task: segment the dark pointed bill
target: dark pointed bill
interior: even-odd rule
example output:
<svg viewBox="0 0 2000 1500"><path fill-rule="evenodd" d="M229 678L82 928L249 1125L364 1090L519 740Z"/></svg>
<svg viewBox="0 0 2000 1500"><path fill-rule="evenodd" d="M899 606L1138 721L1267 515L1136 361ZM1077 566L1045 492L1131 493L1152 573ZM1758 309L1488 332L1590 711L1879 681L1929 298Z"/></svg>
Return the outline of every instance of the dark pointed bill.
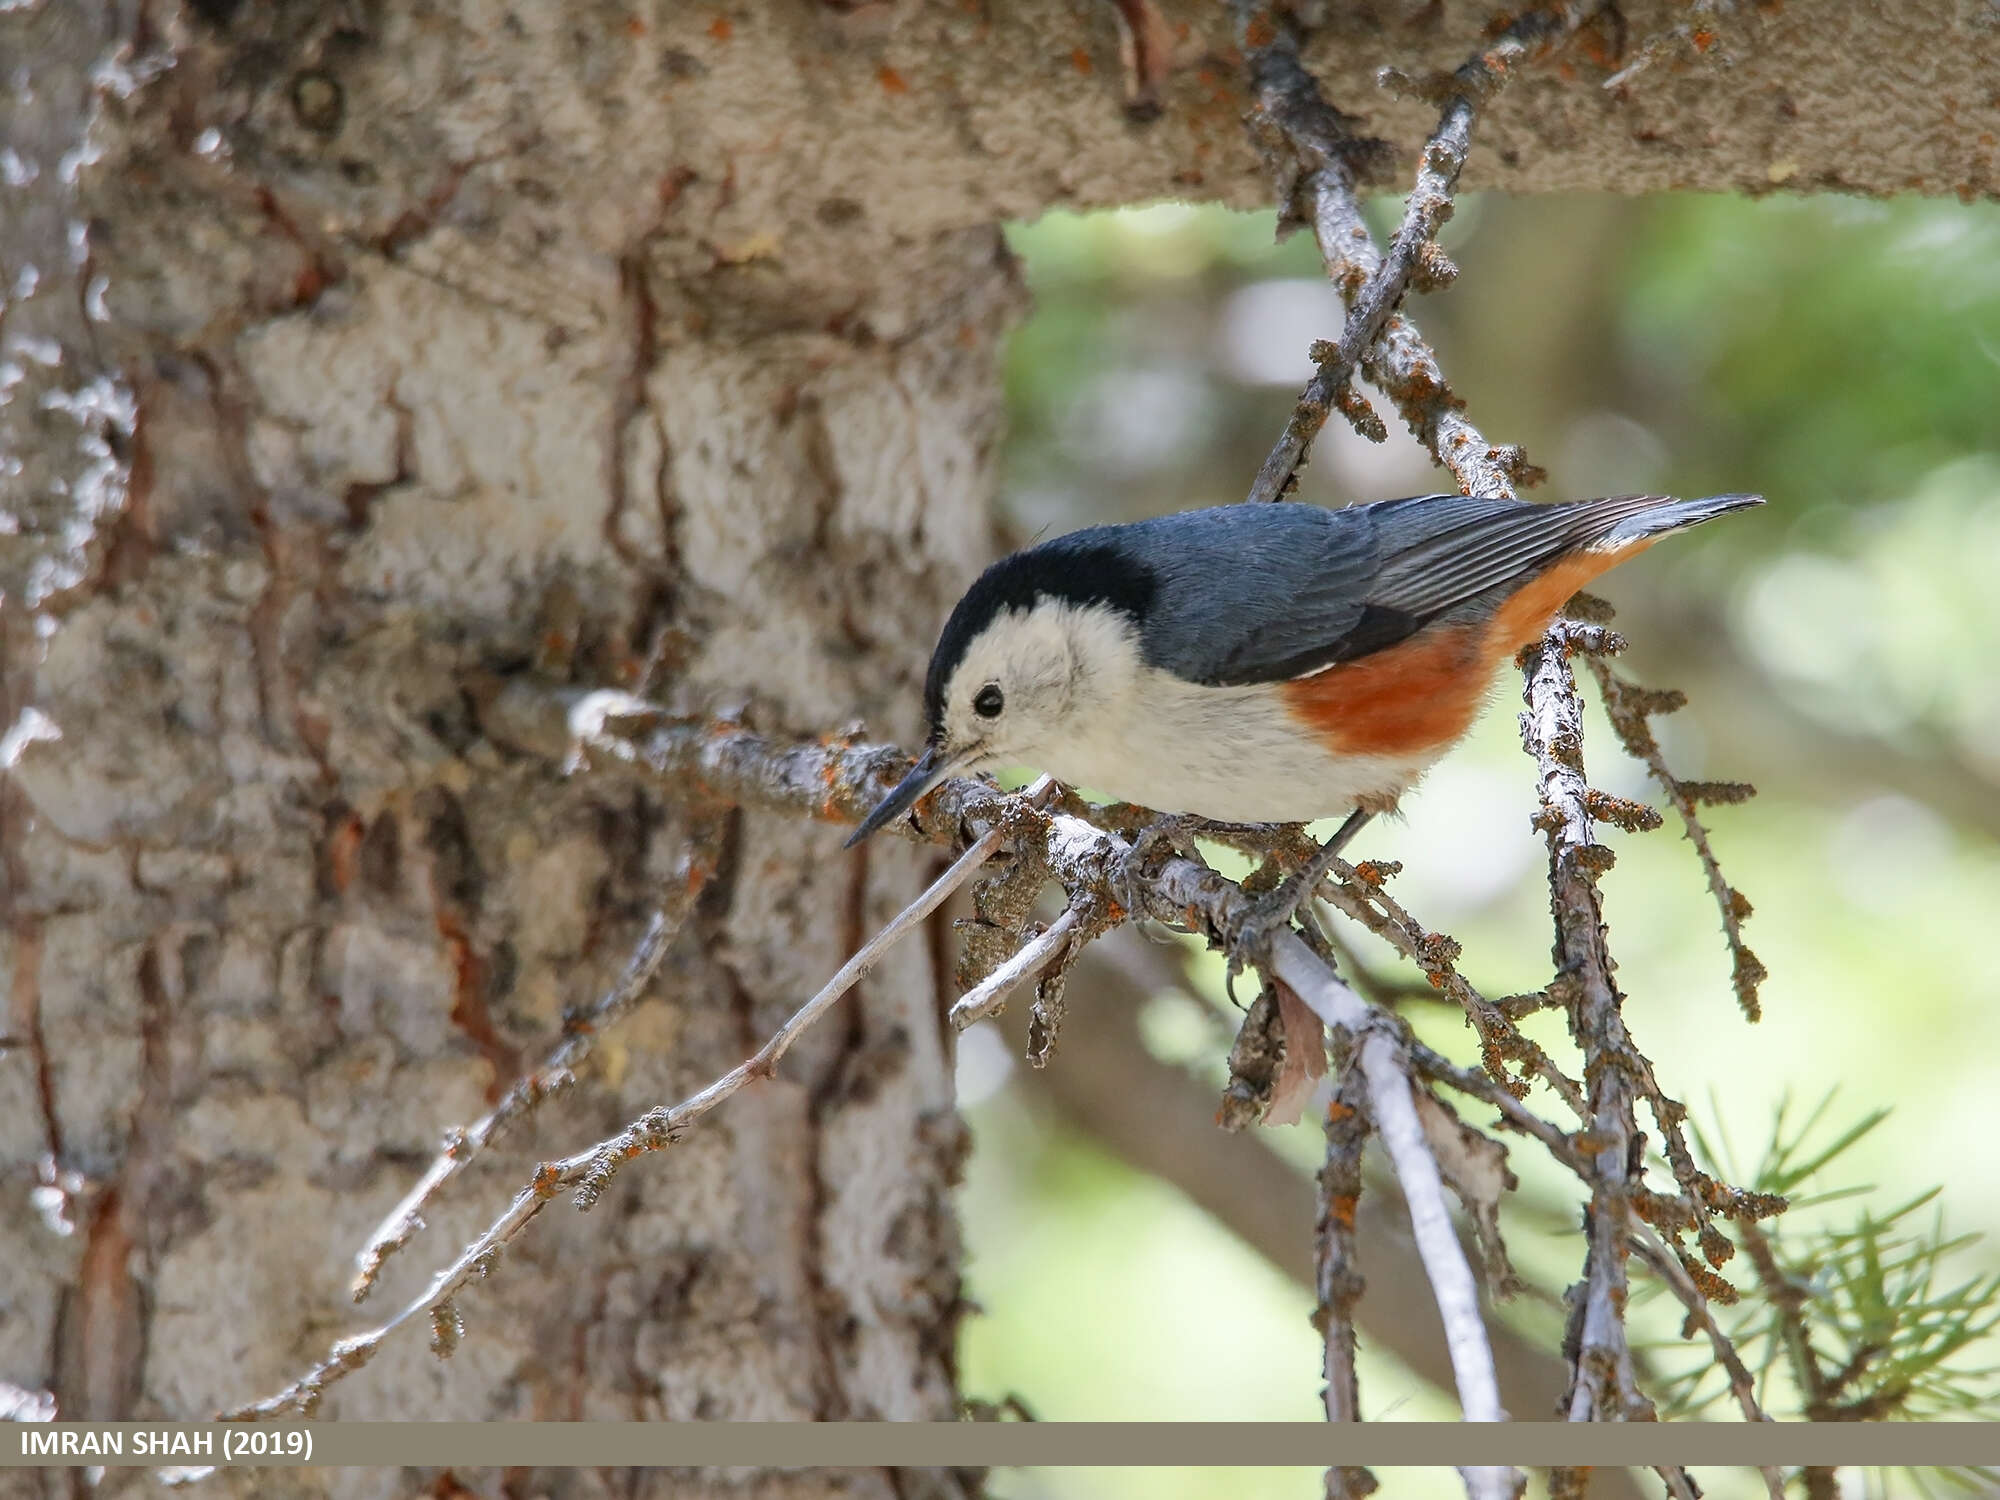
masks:
<svg viewBox="0 0 2000 1500"><path fill-rule="evenodd" d="M936 745L928 747L908 774L882 799L844 843L842 848L850 848L910 809L926 792L955 771L956 767Z"/></svg>

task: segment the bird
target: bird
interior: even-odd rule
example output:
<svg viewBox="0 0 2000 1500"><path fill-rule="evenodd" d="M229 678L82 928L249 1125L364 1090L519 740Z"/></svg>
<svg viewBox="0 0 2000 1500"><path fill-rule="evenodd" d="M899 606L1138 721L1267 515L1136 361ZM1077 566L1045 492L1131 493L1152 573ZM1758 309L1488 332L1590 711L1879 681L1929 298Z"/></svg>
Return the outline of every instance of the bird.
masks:
<svg viewBox="0 0 2000 1500"><path fill-rule="evenodd" d="M1347 814L1341 829L1280 893L1295 904L1302 875L1315 887L1337 852L1370 817L1389 810L1469 728L1504 668L1585 584L1670 534L1764 501L1758 494L1734 493L1684 500L1649 493L1554 503L1440 493L1331 508L1300 502L1245 502L1086 528L1031 545L988 566L951 610L931 655L924 691L927 743L912 769L874 806L846 843L850 847L895 820L944 778L1015 765L1170 816L1230 823L1302 823Z"/></svg>

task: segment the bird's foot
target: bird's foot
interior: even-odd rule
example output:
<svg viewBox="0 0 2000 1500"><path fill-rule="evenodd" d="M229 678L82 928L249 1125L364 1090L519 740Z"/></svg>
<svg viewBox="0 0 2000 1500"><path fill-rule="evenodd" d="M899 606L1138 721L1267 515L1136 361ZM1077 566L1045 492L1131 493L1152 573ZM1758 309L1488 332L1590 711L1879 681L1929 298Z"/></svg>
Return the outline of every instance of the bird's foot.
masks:
<svg viewBox="0 0 2000 1500"><path fill-rule="evenodd" d="M1199 858L1193 841L1202 821L1190 815L1181 814L1162 817L1139 832L1120 864L1116 876L1118 899L1133 917L1143 919L1146 911L1144 886L1149 864L1160 845L1165 844L1172 853L1191 859Z"/></svg>
<svg viewBox="0 0 2000 1500"><path fill-rule="evenodd" d="M1245 967L1261 966L1268 961L1271 938L1291 925L1302 907L1309 901L1346 845L1373 814L1358 808L1301 868L1289 875L1269 894L1252 901L1221 935L1226 957L1225 984L1231 999L1235 1001L1234 980Z"/></svg>

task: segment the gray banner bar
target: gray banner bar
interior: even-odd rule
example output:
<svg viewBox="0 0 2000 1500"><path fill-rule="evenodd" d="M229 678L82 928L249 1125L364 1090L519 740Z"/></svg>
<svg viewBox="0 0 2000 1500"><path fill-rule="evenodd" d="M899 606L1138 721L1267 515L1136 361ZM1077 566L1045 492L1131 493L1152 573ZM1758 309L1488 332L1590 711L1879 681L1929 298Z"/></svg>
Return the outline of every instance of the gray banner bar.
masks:
<svg viewBox="0 0 2000 1500"><path fill-rule="evenodd" d="M1374 1464L1379 1465L1846 1465L2000 1465L2000 1424L1740 1424L1382 1423L1357 1425L1225 1423L838 1423L824 1424L322 1423L301 1424L51 1423L0 1427L0 1465L271 1464L466 1466L682 1465L693 1466L1157 1466Z"/></svg>

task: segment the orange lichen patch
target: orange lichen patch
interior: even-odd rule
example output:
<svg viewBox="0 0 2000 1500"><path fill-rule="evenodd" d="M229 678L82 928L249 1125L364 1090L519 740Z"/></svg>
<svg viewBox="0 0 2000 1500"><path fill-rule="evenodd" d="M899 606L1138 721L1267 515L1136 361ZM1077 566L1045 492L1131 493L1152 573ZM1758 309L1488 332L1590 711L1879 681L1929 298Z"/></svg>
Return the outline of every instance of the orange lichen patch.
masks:
<svg viewBox="0 0 2000 1500"><path fill-rule="evenodd" d="M293 294L293 304L302 308L317 300L330 281L324 270L316 260L308 260L295 278Z"/></svg>
<svg viewBox="0 0 2000 1500"><path fill-rule="evenodd" d="M698 174L686 166L680 166L662 175L657 184L658 201L662 209L670 207L675 203L689 184L695 180Z"/></svg>
<svg viewBox="0 0 2000 1500"><path fill-rule="evenodd" d="M1094 65L1089 53L1085 48L1079 46L1073 49L1071 56L1072 65L1079 74L1088 75L1094 71Z"/></svg>
<svg viewBox="0 0 2000 1500"><path fill-rule="evenodd" d="M878 83L886 93L897 95L908 94L909 85L902 75L894 68L885 64L878 69L876 76Z"/></svg>
<svg viewBox="0 0 2000 1500"><path fill-rule="evenodd" d="M1390 648L1285 684L1282 690L1288 709L1336 753L1414 757L1456 739L1470 724L1491 675L1492 661L1482 658L1480 633L1469 626L1428 630Z"/></svg>
<svg viewBox="0 0 2000 1500"><path fill-rule="evenodd" d="M733 34L733 23L727 16L717 16L711 23L708 29L710 35L716 42L726 42L730 40Z"/></svg>
<svg viewBox="0 0 2000 1500"><path fill-rule="evenodd" d="M1497 665L1540 636L1568 600L1594 578L1652 545L1652 537L1617 548L1570 553L1507 599L1488 626L1484 650L1487 660Z"/></svg>
<svg viewBox="0 0 2000 1500"><path fill-rule="evenodd" d="M332 830L327 842L326 853L329 880L335 894L344 894L352 883L358 864L358 855L365 831L363 823L358 815L351 813Z"/></svg>
<svg viewBox="0 0 2000 1500"><path fill-rule="evenodd" d="M1716 33L1705 28L1698 28L1692 34L1691 39L1698 52L1705 53L1712 49L1718 39Z"/></svg>
<svg viewBox="0 0 2000 1500"><path fill-rule="evenodd" d="M1605 68L1616 68L1621 61L1622 47L1618 37L1623 22L1607 26L1601 13L1582 28L1578 34L1578 44L1585 57L1594 65Z"/></svg>

